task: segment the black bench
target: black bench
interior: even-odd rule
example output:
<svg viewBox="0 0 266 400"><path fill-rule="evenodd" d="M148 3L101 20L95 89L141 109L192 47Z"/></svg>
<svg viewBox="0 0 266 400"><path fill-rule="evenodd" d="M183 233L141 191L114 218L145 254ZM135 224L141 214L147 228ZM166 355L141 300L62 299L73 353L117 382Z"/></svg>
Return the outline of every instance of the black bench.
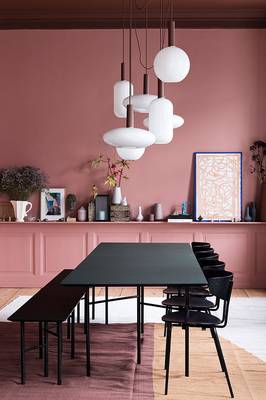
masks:
<svg viewBox="0 0 266 400"><path fill-rule="evenodd" d="M21 380L21 384L25 384L25 353L30 350L39 349L39 357L44 359L44 376L48 376L48 333L55 335L57 338L57 382L59 386L62 382L62 349L63 345L62 322L68 320L68 327L70 327L69 323L71 318L71 357L74 358L75 350L75 307L85 293L85 304L88 304L88 295L85 288L81 287L68 287L60 284L65 277L74 270L68 269L64 269L51 281L7 319L11 321L20 322L20 350ZM26 349L25 347L25 322L39 322L39 345ZM90 362L89 339L88 329L86 329L87 376L90 376ZM56 331L50 331L48 323L56 323ZM88 317L89 307L85 307L85 321Z"/></svg>

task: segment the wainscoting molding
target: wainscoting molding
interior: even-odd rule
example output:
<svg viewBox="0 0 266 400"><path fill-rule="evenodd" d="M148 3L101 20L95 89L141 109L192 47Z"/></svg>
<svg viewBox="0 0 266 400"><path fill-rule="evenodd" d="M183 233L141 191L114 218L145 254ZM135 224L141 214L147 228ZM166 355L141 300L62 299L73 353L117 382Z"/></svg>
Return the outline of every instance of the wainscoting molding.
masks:
<svg viewBox="0 0 266 400"><path fill-rule="evenodd" d="M168 223L164 222L94 223L62 223L58 222L40 223L8 223L0 222L0 287L38 287L42 286L61 270L65 268L75 268L100 242L141 242L145 243L174 242L209 241L220 255L220 259L226 262L227 268L235 273L235 288L266 288L266 223Z"/></svg>

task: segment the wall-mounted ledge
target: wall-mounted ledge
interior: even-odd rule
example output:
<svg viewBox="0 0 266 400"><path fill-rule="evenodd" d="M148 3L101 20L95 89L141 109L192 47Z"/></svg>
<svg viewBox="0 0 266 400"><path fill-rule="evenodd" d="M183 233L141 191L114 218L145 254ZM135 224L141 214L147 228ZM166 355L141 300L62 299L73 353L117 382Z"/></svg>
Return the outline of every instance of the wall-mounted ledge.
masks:
<svg viewBox="0 0 266 400"><path fill-rule="evenodd" d="M144 222L130 221L132 222L78 222L74 223L60 222L27 222L23 223L5 222L0 222L0 287L39 287L43 285L63 268L74 268L101 242L133 242L137 243L176 242L207 241L211 243L220 256L220 259L226 262L227 269L234 272L234 287L243 288L266 288L266 222L203 222L181 223L155 222L144 221Z"/></svg>

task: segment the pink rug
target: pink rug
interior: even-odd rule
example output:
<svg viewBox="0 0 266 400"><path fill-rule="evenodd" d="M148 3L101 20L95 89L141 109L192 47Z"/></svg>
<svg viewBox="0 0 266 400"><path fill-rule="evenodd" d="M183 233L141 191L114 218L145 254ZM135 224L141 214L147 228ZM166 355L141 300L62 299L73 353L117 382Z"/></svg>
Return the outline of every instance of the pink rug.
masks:
<svg viewBox="0 0 266 400"><path fill-rule="evenodd" d="M12 323L1 322L0 327L0 400L40 400L44 399L69 400L131 400L153 399L152 374L153 344L153 325L146 325L144 340L142 347L142 362L141 366L136 366L136 331L135 324L118 324L104 325L98 324L92 325L91 331L92 361L91 378L86 377L85 362L85 344L82 326L78 326L76 330L76 356L74 360L70 359L70 348L69 341L64 340L63 357L63 383L61 387L56 384L56 355L55 338L49 334L49 378L43 378L43 363L38 357L38 350L26 353L26 385L20 385L19 358L19 325ZM26 324L27 347L35 345L38 339L37 324Z"/></svg>

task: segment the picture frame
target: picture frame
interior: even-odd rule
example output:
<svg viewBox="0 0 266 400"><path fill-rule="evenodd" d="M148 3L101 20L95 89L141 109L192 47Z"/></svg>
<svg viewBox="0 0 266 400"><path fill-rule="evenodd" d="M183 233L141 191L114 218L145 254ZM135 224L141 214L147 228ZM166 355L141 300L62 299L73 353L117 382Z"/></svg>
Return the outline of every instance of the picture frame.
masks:
<svg viewBox="0 0 266 400"><path fill-rule="evenodd" d="M50 188L48 189L43 189L41 192L41 221L55 221L60 220L65 218L65 188Z"/></svg>
<svg viewBox="0 0 266 400"><path fill-rule="evenodd" d="M110 221L110 196L108 195L97 195L95 198L95 221L102 222L106 221Z"/></svg>
<svg viewBox="0 0 266 400"><path fill-rule="evenodd" d="M242 220L242 152L196 152L194 155L194 219L198 221L233 221L237 222Z"/></svg>

